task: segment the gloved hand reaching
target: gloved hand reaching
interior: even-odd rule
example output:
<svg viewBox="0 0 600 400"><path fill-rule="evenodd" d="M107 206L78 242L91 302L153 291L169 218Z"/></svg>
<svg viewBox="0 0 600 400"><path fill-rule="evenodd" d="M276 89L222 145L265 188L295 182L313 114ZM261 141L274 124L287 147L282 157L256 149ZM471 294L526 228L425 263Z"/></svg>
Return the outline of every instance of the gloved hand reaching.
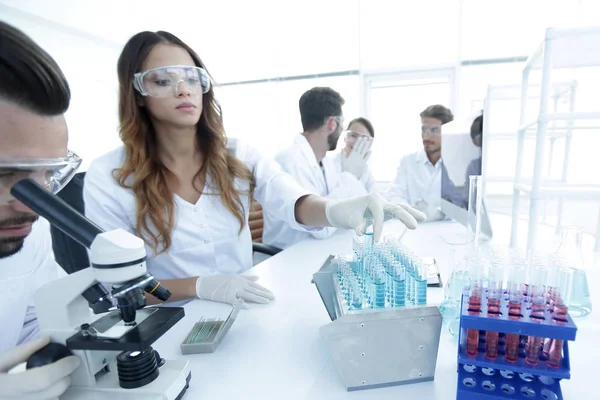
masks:
<svg viewBox="0 0 600 400"><path fill-rule="evenodd" d="M50 338L44 337L22 345L0 354L0 399L38 400L43 399L55 399L64 393L70 384L70 375L80 364L80 359L75 356L65 357L53 363L38 367L29 369L22 372L8 373L12 368L27 361L31 355L45 346L50 342Z"/></svg>
<svg viewBox="0 0 600 400"><path fill-rule="evenodd" d="M417 221L424 221L426 218L425 214L405 204L394 204L387 201L378 194L373 193L368 195L345 200L331 200L327 202L325 209L326 218L333 227L348 229L353 229L357 234L362 235L366 229L365 212L368 210L373 217L373 226L374 240L378 241L382 233L384 218L387 215L392 218L400 220L404 225L410 229L416 229L417 225Z"/></svg>
<svg viewBox="0 0 600 400"><path fill-rule="evenodd" d="M362 176L371 153L371 147L373 142L370 138L360 137L356 142L352 150L348 156L342 155L342 171L350 173L360 180Z"/></svg>
<svg viewBox="0 0 600 400"><path fill-rule="evenodd" d="M240 298L246 301L265 304L268 303L275 298L272 292L255 282L259 278L256 276L232 275L218 275L214 276L199 277L196 282L196 287L197 297L201 299L233 304Z"/></svg>

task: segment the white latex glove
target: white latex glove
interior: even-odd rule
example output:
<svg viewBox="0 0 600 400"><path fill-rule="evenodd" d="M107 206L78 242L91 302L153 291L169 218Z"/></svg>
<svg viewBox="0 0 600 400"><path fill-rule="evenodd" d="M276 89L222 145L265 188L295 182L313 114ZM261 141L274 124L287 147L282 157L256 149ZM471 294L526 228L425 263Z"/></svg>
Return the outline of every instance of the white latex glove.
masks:
<svg viewBox="0 0 600 400"><path fill-rule="evenodd" d="M26 370L22 372L8 373L9 370L18 365L27 361L30 356L51 341L47 336L22 345L0 354L0 399L38 400L43 399L55 399L64 393L71 383L70 375L80 364L80 359L74 355L59 360L51 364Z"/></svg>
<svg viewBox="0 0 600 400"><path fill-rule="evenodd" d="M405 204L394 204L389 202L384 199L377 193L373 193L368 195L345 200L331 200L327 202L325 210L327 220L334 227L346 229L353 229L359 235L363 235L367 227L365 216L365 212L369 211L373 218L373 228L374 240L378 241L382 233L384 218L386 214L391 217L400 220L408 229L416 229L417 225L417 221L424 221L426 218L425 214Z"/></svg>
<svg viewBox="0 0 600 400"><path fill-rule="evenodd" d="M413 205L413 207L422 212L427 213L429 208L429 207L428 203L424 200L422 199L418 199Z"/></svg>
<svg viewBox="0 0 600 400"><path fill-rule="evenodd" d="M358 179L360 179L365 169L371 153L372 140L370 138L360 137L356 142L351 152L347 157L342 153L342 168L343 172L348 172L355 176Z"/></svg>
<svg viewBox="0 0 600 400"><path fill-rule="evenodd" d="M268 303L275 298L272 292L255 282L259 278L256 276L232 275L217 275L213 276L199 277L196 282L196 290L198 298L218 302L233 304L240 298L246 301L265 304Z"/></svg>

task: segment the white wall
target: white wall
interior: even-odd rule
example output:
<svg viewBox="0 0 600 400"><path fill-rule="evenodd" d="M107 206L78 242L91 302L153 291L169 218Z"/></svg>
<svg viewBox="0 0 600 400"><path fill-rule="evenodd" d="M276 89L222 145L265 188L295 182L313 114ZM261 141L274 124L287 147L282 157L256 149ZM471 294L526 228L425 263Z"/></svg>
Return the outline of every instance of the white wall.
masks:
<svg viewBox="0 0 600 400"><path fill-rule="evenodd" d="M229 135L243 138L270 154L287 145L300 126L297 102L302 92L316 85L333 86L347 99L344 114L348 120L361 114L362 74L419 70L425 68L454 68L456 93L453 106L458 129L467 130L473 117L482 108L488 84L520 84L522 66L518 63L460 66L461 61L529 55L542 38L545 27L597 25L600 12L600 0L405 0L316 0L294 1L256 0L252 2L232 0L183 2L174 7L159 0L0 0L0 18L21 28L55 57L67 76L73 92L72 106L67 115L71 136L70 147L84 158L84 170L92 159L119 145L116 110L117 104L116 61L122 47L130 36L142 30L168 30L188 43L200 54L218 83L361 69L361 75L279 82L275 81L218 88L217 92L224 109L225 125ZM596 155L598 132L588 132L575 139L572 161L572 179L579 181L597 179L588 165ZM596 107L599 85L596 74L582 76L580 106ZM398 158L407 151L406 140L394 127L382 127L379 121L373 121L379 137L391 138L385 147L398 148ZM514 145L496 146L500 155L497 170L513 163ZM390 160L390 170L396 170L398 160ZM399 111L399 118L418 118Z"/></svg>
<svg viewBox="0 0 600 400"><path fill-rule="evenodd" d="M86 35L32 15L14 10L0 5L0 12L3 19L25 32L31 37L55 59L63 71L70 85L72 97L71 105L66 115L69 131L69 148L78 154L83 158L82 170L86 169L91 160L120 145L120 140L118 136L116 63L120 50L119 46L103 39L96 39L90 35Z"/></svg>

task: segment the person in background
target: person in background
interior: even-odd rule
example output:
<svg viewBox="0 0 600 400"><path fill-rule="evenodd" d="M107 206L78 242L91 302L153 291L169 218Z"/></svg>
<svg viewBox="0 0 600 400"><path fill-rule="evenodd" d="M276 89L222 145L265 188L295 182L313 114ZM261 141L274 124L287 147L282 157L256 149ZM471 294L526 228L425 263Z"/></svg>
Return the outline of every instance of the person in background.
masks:
<svg viewBox="0 0 600 400"><path fill-rule="evenodd" d="M440 210L442 194L442 182L443 162L441 156L441 144L442 126L454 120L452 111L442 105L431 105L421 112L421 135L423 143L423 150L405 156L401 159L395 179L391 184L386 195L388 201L393 202L407 203L426 214L427 220L432 221L444 218Z"/></svg>
<svg viewBox="0 0 600 400"><path fill-rule="evenodd" d="M373 126L369 120L365 118L360 117L352 120L348 125L347 131L343 132L345 147L334 156L335 160L335 164L339 174L349 170L352 173L356 175L365 188L366 192L373 193L376 191L376 183L367 163L357 163L353 162L353 158L358 158L362 159L360 148L357 148L357 151L353 151L360 138L367 141L363 143L369 143L369 139L374 140L374 130ZM355 170L352 168L356 165Z"/></svg>
<svg viewBox="0 0 600 400"><path fill-rule="evenodd" d="M482 148L483 132L483 114L474 119L470 129L470 133L472 140L473 144L477 147ZM472 160L467 167L465 174L465 187L469 187L469 176L474 175L481 175L482 169L482 155L479 157Z"/></svg>
<svg viewBox="0 0 600 400"><path fill-rule="evenodd" d="M2 324L0 335L0 398L56 399L69 387L71 374L81 362L77 356L66 357L53 363L21 372L7 373L14 368L23 364L34 353L49 343L49 337L37 338L39 330L33 302L33 295L37 289L58 277L58 266L53 259L49 224L12 196L11 189L17 181L28 178L33 179L53 192L60 190L74 174L81 161L78 157L67 150L68 133L64 115L70 103L70 88L62 72L52 57L18 29L0 21L0 129L0 284L4 291L0 303L0 320Z"/></svg>
<svg viewBox="0 0 600 400"><path fill-rule="evenodd" d="M326 157L327 153L335 150L343 129L342 107L345 101L339 93L329 87L315 87L304 93L299 100L299 109L303 128L303 132L296 135L292 145L277 154L275 158L285 172L289 173L304 190L329 199L344 199L368 194L360 180L370 153L371 140L367 137L361 137L354 145L356 149L348 159L344 168L337 168L335 158ZM284 249L308 237L325 238L330 236L337 230L331 227L316 231L300 231L280 218L274 213L265 209L263 243Z"/></svg>
<svg viewBox="0 0 600 400"><path fill-rule="evenodd" d="M470 181L469 177L473 175L481 175L482 171L482 154L477 158L472 160L468 165L465 171L465 181L462 193L463 208L468 208L469 195ZM482 148L483 132L483 114L474 119L470 129L470 133L473 144L477 147Z"/></svg>
<svg viewBox="0 0 600 400"><path fill-rule="evenodd" d="M148 271L172 292L170 302L196 298L233 304L239 299L251 302L268 303L275 297L269 290L256 283L257 277L240 275L253 266L251 236L248 224L248 213L253 197L266 210L300 231L318 230L325 226L354 229L361 234L365 229L363 214L367 209L375 216L374 237L381 235L384 214L391 214L413 229L425 215L410 207L394 205L375 195L367 195L334 201L322 198L299 186L291 176L283 172L277 163L241 141L227 138L224 131L221 109L215 97L212 82L204 64L193 50L176 36L164 31L153 32L145 31L134 35L126 44L118 61L120 135L124 145L91 162L84 183L85 215L105 230L124 229L142 238L146 246ZM338 114L326 121L331 134L341 122L335 120Z"/></svg>

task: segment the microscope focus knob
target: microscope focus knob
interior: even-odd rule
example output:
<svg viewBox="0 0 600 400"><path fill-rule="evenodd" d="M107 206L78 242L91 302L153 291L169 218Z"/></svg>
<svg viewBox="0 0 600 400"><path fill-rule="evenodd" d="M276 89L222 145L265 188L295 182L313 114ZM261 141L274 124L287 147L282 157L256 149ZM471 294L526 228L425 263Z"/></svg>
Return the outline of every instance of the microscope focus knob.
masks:
<svg viewBox="0 0 600 400"><path fill-rule="evenodd" d="M33 354L28 360L26 365L26 369L29 369L42 366L53 363L63 358L74 355L66 346L58 343L50 343Z"/></svg>

